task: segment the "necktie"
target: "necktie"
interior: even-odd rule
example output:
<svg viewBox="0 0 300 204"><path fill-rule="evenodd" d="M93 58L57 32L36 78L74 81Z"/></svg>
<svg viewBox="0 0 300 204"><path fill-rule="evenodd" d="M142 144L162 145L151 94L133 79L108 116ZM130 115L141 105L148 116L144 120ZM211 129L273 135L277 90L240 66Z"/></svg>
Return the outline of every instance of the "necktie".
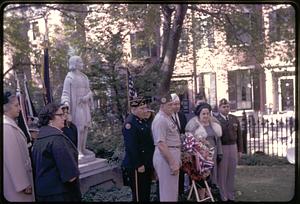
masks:
<svg viewBox="0 0 300 204"><path fill-rule="evenodd" d="M180 127L175 113L172 117L173 120L178 128L179 132L180 131Z"/></svg>
<svg viewBox="0 0 300 204"><path fill-rule="evenodd" d="M226 120L228 123L229 118L228 120L228 116L226 116Z"/></svg>

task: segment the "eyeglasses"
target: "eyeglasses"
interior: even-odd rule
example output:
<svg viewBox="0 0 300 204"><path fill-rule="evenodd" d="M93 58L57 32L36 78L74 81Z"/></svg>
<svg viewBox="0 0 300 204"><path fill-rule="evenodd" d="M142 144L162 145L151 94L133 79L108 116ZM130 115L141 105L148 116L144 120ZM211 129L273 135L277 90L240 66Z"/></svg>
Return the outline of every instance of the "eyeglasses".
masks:
<svg viewBox="0 0 300 204"><path fill-rule="evenodd" d="M65 113L61 113L59 114L54 114L55 116L59 116L62 117L60 118L65 117L66 114Z"/></svg>

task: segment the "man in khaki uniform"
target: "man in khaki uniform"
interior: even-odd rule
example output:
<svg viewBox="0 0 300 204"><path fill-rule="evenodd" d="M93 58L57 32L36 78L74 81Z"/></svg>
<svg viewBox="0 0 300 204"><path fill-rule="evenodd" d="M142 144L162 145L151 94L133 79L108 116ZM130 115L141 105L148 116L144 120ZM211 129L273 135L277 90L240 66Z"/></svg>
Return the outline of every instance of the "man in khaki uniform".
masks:
<svg viewBox="0 0 300 204"><path fill-rule="evenodd" d="M173 106L170 94L167 94L159 99L160 104L160 109L153 121L152 126L152 132L154 141L155 149L153 159L153 164L159 180L159 187L160 201L178 201L178 193L179 171L181 164L180 155L181 157L180 144L181 146L180 136L178 128L174 122L171 118L173 111Z"/></svg>
<svg viewBox="0 0 300 204"><path fill-rule="evenodd" d="M228 100L224 98L220 100L219 105L219 113L216 117L220 122L222 129L222 135L221 139L222 145L223 156L218 166L218 183L220 187L220 192L222 201L234 201L235 197L234 180L236 173L236 168L238 164L238 161L241 157L241 153L243 149L243 144L241 132L240 125L239 121L237 117L231 114L229 114L230 110L230 105Z"/></svg>

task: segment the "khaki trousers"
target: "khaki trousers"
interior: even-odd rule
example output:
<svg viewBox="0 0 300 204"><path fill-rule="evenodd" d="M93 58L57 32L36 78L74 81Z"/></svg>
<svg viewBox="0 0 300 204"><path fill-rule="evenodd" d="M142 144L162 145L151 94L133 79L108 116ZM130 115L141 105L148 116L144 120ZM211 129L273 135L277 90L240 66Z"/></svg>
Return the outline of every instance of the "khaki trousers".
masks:
<svg viewBox="0 0 300 204"><path fill-rule="evenodd" d="M178 201L178 191L179 175L171 175L171 171L169 166L167 162L160 152L158 148L156 146L153 158L153 164L159 180L159 189L160 201L162 202L166 201L171 202ZM180 157L180 153L181 155L180 149L175 148L171 148L169 149L172 155L179 164L181 164Z"/></svg>

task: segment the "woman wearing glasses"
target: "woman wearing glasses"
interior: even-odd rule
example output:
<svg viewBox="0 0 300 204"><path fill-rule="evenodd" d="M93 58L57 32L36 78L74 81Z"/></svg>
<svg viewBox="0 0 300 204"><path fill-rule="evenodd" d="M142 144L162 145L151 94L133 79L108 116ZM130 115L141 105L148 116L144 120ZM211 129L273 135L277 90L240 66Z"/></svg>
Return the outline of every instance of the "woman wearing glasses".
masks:
<svg viewBox="0 0 300 204"><path fill-rule="evenodd" d="M76 147L69 138L64 135L61 129L63 128L66 117L60 105L55 103L49 103L39 112L39 122L41 127L37 138L32 149L32 155L35 172L36 200L39 201L81 201L81 195L79 185L79 171L77 163L78 152Z"/></svg>

